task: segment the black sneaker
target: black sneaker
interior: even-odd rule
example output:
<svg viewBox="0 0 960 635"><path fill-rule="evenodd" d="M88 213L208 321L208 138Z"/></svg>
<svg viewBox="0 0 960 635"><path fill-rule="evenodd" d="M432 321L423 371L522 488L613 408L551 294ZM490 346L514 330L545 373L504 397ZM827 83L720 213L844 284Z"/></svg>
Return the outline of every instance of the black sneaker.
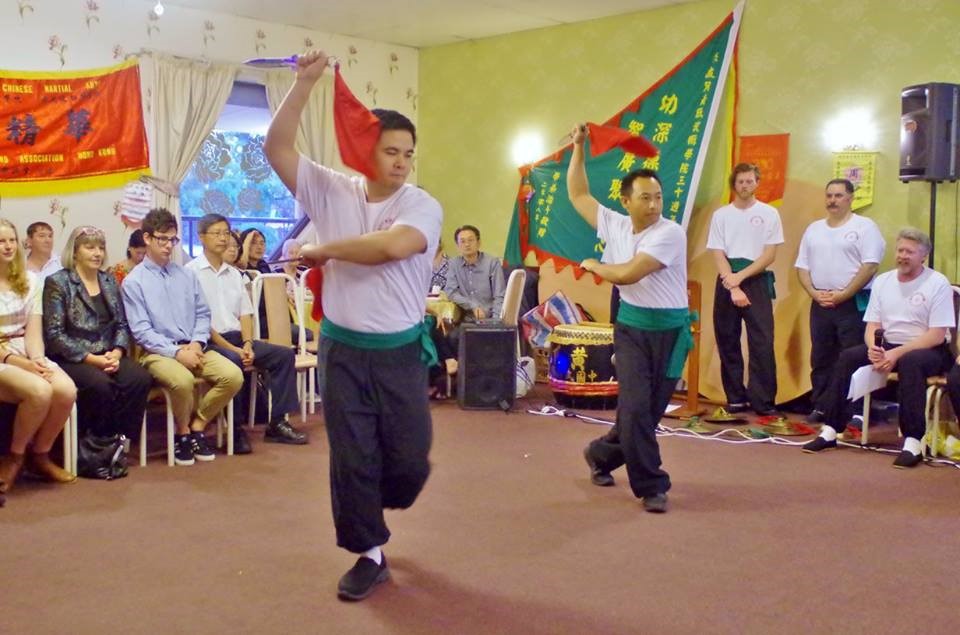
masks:
<svg viewBox="0 0 960 635"><path fill-rule="evenodd" d="M381 555L382 560L379 565L373 560L363 556L358 559L353 567L342 576L338 584L338 598L347 601L359 601L369 596L376 585L389 579L390 575L385 556Z"/></svg>
<svg viewBox="0 0 960 635"><path fill-rule="evenodd" d="M303 445L309 442L306 434L296 430L285 420L278 421L269 423L265 431L264 437L265 441L272 442L299 445Z"/></svg>
<svg viewBox="0 0 960 635"><path fill-rule="evenodd" d="M591 471L591 481L595 486L606 487L613 486L615 483L614 479L611 474L600 469L596 464L590 453L589 447L584 449L584 457Z"/></svg>
<svg viewBox="0 0 960 635"><path fill-rule="evenodd" d="M806 420L807 423L820 423L824 422L825 414L822 410L814 409L807 415Z"/></svg>
<svg viewBox="0 0 960 635"><path fill-rule="evenodd" d="M667 511L668 503L668 497L664 492L649 496L642 497L642 504L645 511L653 513L664 513Z"/></svg>
<svg viewBox="0 0 960 635"><path fill-rule="evenodd" d="M175 444L174 457L175 466L189 466L194 465L195 461L192 445L192 440L190 435L176 436Z"/></svg>
<svg viewBox="0 0 960 635"><path fill-rule="evenodd" d="M235 424L234 429L234 455L252 454L252 447L247 434L242 425Z"/></svg>
<svg viewBox="0 0 960 635"><path fill-rule="evenodd" d="M192 431L190 435L190 442L192 449L194 459L201 461L212 461L216 458L213 450L208 444L203 432L197 431Z"/></svg>
<svg viewBox="0 0 960 635"><path fill-rule="evenodd" d="M829 441L822 437L819 436L808 442L802 446L802 451L806 453L815 453L829 449L833 449L837 447L837 441L835 440Z"/></svg>
<svg viewBox="0 0 960 635"><path fill-rule="evenodd" d="M899 469L911 468L921 463L923 459L922 455L914 454L911 452L906 450L902 450L893 463L893 467Z"/></svg>
<svg viewBox="0 0 960 635"><path fill-rule="evenodd" d="M734 414L739 413L746 412L750 407L748 403L728 403L724 409L729 413Z"/></svg>

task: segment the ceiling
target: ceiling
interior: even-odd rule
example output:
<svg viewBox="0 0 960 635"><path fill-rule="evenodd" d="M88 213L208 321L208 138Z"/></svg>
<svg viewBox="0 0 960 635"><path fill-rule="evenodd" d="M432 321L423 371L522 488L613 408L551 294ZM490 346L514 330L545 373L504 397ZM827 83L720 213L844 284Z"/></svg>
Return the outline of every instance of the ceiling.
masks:
<svg viewBox="0 0 960 635"><path fill-rule="evenodd" d="M201 10L296 26L331 33L422 48L640 11L694 0L353 0L175 0L163 0L164 5ZM143 0L153 5L157 0Z"/></svg>

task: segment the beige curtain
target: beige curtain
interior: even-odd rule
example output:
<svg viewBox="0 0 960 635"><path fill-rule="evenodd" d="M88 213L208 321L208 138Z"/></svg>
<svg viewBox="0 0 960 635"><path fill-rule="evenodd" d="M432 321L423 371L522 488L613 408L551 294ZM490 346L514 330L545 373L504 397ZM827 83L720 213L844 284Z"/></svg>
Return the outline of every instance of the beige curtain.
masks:
<svg viewBox="0 0 960 635"><path fill-rule="evenodd" d="M154 205L168 208L179 220L180 212L177 191L200 150L204 140L213 128L231 92L239 66L177 58L149 52L141 58L143 94L152 170L157 182L154 191Z"/></svg>
<svg viewBox="0 0 960 635"><path fill-rule="evenodd" d="M336 169L340 169L339 156L335 151L335 136L333 132L332 109L333 90L332 85L332 75L328 73L315 86L300 121L295 146L300 153L321 164ZM266 72L264 81L268 103L271 113L275 113L292 85L296 75L290 70L283 69Z"/></svg>

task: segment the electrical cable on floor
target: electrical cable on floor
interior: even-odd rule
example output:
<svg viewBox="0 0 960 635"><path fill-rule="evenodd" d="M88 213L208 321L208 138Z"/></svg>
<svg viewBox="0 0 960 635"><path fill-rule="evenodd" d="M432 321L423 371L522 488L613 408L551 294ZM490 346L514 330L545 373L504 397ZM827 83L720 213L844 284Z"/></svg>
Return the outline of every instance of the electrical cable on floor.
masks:
<svg viewBox="0 0 960 635"><path fill-rule="evenodd" d="M662 437L675 436L733 444L743 444L766 443L774 445L800 447L807 441L792 441L752 428L743 429L733 428L725 428L709 433L698 432L681 427L673 428L662 424L657 425L657 435ZM573 410L569 410L554 404L544 404L539 410L528 409L526 413L539 416L553 416L577 419L588 423L613 426L614 421L581 414ZM898 454L901 450L847 442L838 439L838 445L886 454ZM944 458L925 458L924 463L933 467L945 466L960 469L960 462ZM740 439L720 438L731 433L740 437ZM753 436L752 430L768 436Z"/></svg>

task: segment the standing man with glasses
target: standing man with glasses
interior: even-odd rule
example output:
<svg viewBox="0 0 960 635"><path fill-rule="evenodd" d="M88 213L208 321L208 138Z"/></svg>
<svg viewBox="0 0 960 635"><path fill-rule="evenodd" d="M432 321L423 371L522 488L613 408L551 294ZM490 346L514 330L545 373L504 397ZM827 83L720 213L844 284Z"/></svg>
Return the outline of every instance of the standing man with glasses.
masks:
<svg viewBox="0 0 960 635"><path fill-rule="evenodd" d="M131 332L136 342L144 349L140 361L156 382L168 389L172 398L176 431L175 461L177 465L193 465L195 460L212 461L215 457L203 434L207 425L230 401L243 385L243 375L240 368L215 351L206 350L211 326L210 311L195 273L171 261L171 253L179 244L177 220L167 209L152 209L143 220L142 227L147 248L145 258L125 279L122 287L124 303ZM194 380L198 376L209 384L210 388L195 405Z"/></svg>

